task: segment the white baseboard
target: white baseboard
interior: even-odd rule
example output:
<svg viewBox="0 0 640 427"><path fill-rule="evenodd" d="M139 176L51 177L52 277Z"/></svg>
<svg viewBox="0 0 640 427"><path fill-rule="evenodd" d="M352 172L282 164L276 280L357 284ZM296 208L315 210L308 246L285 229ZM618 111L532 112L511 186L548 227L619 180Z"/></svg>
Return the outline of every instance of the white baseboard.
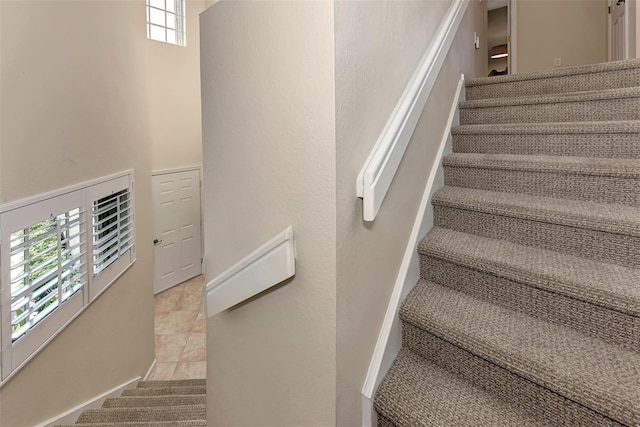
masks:
<svg viewBox="0 0 640 427"><path fill-rule="evenodd" d="M77 420L83 411L90 409L100 409L106 399L120 396L124 390L128 389L135 388L142 377L138 376L97 396L90 399L79 405L36 426L37 427L54 427L55 425L74 424ZM154 370L156 363L156 359L154 359L144 378L147 379Z"/></svg>
<svg viewBox="0 0 640 427"><path fill-rule="evenodd" d="M417 252L417 246L420 241L433 226L433 211L429 202L433 193L444 185L442 162L443 156L451 152L451 128L459 124L458 103L464 99L464 76L462 75L455 94L444 133L427 182L407 245L373 354L362 391L362 426L367 427L376 425L376 418L373 406L373 396L378 385L390 367L400 350L402 344L401 335L401 323L398 316L400 304L419 279L420 275L419 256Z"/></svg>
<svg viewBox="0 0 640 427"><path fill-rule="evenodd" d="M151 376L153 373L157 363L157 359L154 358L153 362L152 363L147 372L143 378L143 381L147 381Z"/></svg>

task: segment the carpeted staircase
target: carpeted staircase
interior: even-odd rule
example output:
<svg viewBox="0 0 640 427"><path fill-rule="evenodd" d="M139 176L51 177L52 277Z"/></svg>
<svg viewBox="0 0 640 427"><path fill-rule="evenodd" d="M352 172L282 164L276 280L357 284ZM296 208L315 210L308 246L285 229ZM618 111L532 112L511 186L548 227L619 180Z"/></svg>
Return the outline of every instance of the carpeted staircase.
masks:
<svg viewBox="0 0 640 427"><path fill-rule="evenodd" d="M433 196L434 227L419 245L422 277L401 306L403 347L377 391L374 402L380 426L640 426L640 59L534 73L473 80L466 83L466 100L459 105L461 126L453 129L453 154L444 158L445 186Z"/></svg>
<svg viewBox="0 0 640 427"><path fill-rule="evenodd" d="M111 398L106 400L101 409L85 410L75 424L61 427L167 427L206 427L206 379L193 379L191 380L157 381L142 381L138 383L137 388L125 390L120 398Z"/></svg>

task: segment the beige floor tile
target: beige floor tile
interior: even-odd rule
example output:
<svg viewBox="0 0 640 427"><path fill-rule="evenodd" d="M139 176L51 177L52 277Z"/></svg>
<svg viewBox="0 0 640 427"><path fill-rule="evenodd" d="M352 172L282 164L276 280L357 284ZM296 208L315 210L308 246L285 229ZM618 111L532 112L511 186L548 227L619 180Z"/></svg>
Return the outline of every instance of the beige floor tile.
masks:
<svg viewBox="0 0 640 427"><path fill-rule="evenodd" d="M201 296L204 286L204 276L202 275L195 278L191 279L180 286L185 293L192 294L200 294Z"/></svg>
<svg viewBox="0 0 640 427"><path fill-rule="evenodd" d="M179 379L189 379L206 378L206 362L179 362L173 375L172 379L176 380Z"/></svg>
<svg viewBox="0 0 640 427"><path fill-rule="evenodd" d="M202 294L195 294L184 292L180 297L175 304L175 310L182 311L194 311L198 312L202 311L203 307L203 298Z"/></svg>
<svg viewBox="0 0 640 427"><path fill-rule="evenodd" d="M155 335L182 333L189 333L193 327L198 313L194 311L174 311L172 312L166 312L156 313L155 320Z"/></svg>
<svg viewBox="0 0 640 427"><path fill-rule="evenodd" d="M176 310L175 306L178 301L182 295L181 292L171 292L174 290L169 290L154 296L154 313L174 311Z"/></svg>
<svg viewBox="0 0 640 427"><path fill-rule="evenodd" d="M206 362L206 334L202 333L192 333L189 337L183 351L179 361L182 362Z"/></svg>
<svg viewBox="0 0 640 427"><path fill-rule="evenodd" d="M197 317L194 324L191 332L194 333L205 333L206 331L206 316L204 312L200 312Z"/></svg>
<svg viewBox="0 0 640 427"><path fill-rule="evenodd" d="M159 380L176 379L202 378L206 377L206 318L202 301L202 292L204 285L204 276L199 276L159 294L154 297L155 339L157 366L150 378Z"/></svg>
<svg viewBox="0 0 640 427"><path fill-rule="evenodd" d="M152 374L149 379L152 380L159 380L163 381L167 380L171 380L178 364L174 362L175 363L157 363Z"/></svg>
<svg viewBox="0 0 640 427"><path fill-rule="evenodd" d="M156 360L159 362L177 362L181 360L181 357L189 337L189 333L179 333L177 334L173 334L155 335L155 350Z"/></svg>

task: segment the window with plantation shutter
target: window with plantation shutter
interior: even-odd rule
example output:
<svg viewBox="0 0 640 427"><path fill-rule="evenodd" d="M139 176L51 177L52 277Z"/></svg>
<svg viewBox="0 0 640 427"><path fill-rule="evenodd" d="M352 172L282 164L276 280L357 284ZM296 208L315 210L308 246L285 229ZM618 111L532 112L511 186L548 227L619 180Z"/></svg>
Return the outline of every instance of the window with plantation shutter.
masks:
<svg viewBox="0 0 640 427"><path fill-rule="evenodd" d="M94 276L98 274L133 246L133 214L130 191L126 189L102 198L93 202L92 210L93 222L93 270Z"/></svg>
<svg viewBox="0 0 640 427"><path fill-rule="evenodd" d="M0 217L0 289L0 342L2 349L2 379L6 378L8 374L24 362L83 307L86 301L89 278L86 230L86 217L81 191L73 191L65 194L31 203L3 212Z"/></svg>
<svg viewBox="0 0 640 427"><path fill-rule="evenodd" d="M82 213L78 207L49 219L44 220L25 228L11 233L10 245L11 249L11 317L12 341L16 341L78 291L87 283L86 256L85 242L81 231L83 226Z"/></svg>
<svg viewBox="0 0 640 427"><path fill-rule="evenodd" d="M134 190L133 171L128 171L9 204L0 206L0 361L1 380L5 381L43 347L93 300L131 266L135 260Z"/></svg>
<svg viewBox="0 0 640 427"><path fill-rule="evenodd" d="M135 258L134 204L133 185L133 177L128 175L103 182L88 189L88 200L90 204L91 220L91 237L92 275L90 289L90 298L92 299L104 289L132 264Z"/></svg>

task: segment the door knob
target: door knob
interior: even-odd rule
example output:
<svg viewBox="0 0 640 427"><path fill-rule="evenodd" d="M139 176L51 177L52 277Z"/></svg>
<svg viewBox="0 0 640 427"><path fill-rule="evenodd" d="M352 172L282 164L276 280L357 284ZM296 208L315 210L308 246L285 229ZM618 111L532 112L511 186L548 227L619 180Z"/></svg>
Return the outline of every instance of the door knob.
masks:
<svg viewBox="0 0 640 427"><path fill-rule="evenodd" d="M618 0L616 4L617 5L619 6L620 5L623 3L625 3L626 0Z"/></svg>
<svg viewBox="0 0 640 427"><path fill-rule="evenodd" d="M162 240L154 239L154 242L153 240L154 245L157 245L162 242Z"/></svg>

